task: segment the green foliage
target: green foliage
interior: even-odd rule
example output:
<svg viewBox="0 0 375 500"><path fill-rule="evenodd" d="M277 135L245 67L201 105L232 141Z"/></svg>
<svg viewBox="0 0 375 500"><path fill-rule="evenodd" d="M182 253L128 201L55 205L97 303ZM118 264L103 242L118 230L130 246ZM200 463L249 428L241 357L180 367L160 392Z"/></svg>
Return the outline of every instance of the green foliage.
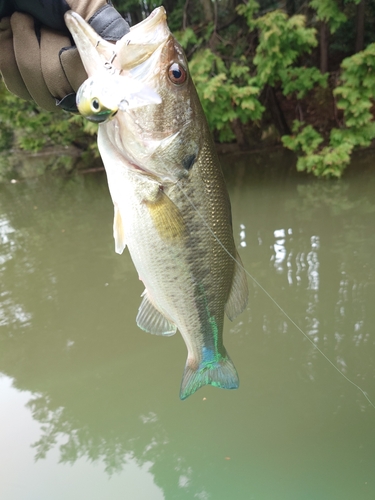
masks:
<svg viewBox="0 0 375 500"><path fill-rule="evenodd" d="M13 132L11 128L1 121L0 122L0 152L5 151L3 150L8 150L12 147L13 139Z"/></svg>
<svg viewBox="0 0 375 500"><path fill-rule="evenodd" d="M191 45L200 44L201 40L197 37L193 29L189 27L187 29L175 32L174 34L176 38L183 48L186 50L190 44Z"/></svg>
<svg viewBox="0 0 375 500"><path fill-rule="evenodd" d="M304 67L296 67L292 68L288 68L280 71L280 77L284 95L288 95L296 92L297 99L302 99L311 90L317 85L325 88L327 85L327 74L323 74L315 67L308 68Z"/></svg>
<svg viewBox="0 0 375 500"><path fill-rule="evenodd" d="M98 155L94 135L96 135L96 125L89 122L79 115L75 115L59 110L55 113L42 110L32 101L22 100L7 91L4 84L0 80L0 96L1 100L0 111L0 130L1 134L0 145L0 151L5 151L10 149L19 150L35 153L48 146L65 147L73 145L77 148L82 150L83 159L88 161ZM59 164L64 165L62 159Z"/></svg>
<svg viewBox="0 0 375 500"><path fill-rule="evenodd" d="M297 163L297 169L300 171L306 171L317 176L340 177L344 168L346 167L350 160L350 155L354 146L349 142L343 142L334 147L332 145L319 148L325 139L310 125L303 126L304 124L296 120L293 125L293 131L295 135L289 136L285 136L281 139L286 147L300 154Z"/></svg>
<svg viewBox="0 0 375 500"><path fill-rule="evenodd" d="M284 136L283 141L285 146L294 151L298 152L302 151L307 155L311 155L320 145L323 141L322 137L311 125L307 125L303 128L304 123L297 120L293 121L293 132L297 135L289 136Z"/></svg>
<svg viewBox="0 0 375 500"><path fill-rule="evenodd" d="M258 2L255 0L249 0L248 2L244 4L238 5L236 9L238 13L246 18L246 20L248 27L252 30L256 28L256 15L258 12L260 7Z"/></svg>
<svg viewBox="0 0 375 500"><path fill-rule="evenodd" d="M250 23L250 27L254 25L259 31L259 42L253 62L257 68L257 79L259 84L263 86L266 84L273 86L281 79L284 84L288 84L288 72L286 69L293 65L301 54L310 52L312 48L317 45L316 34L316 30L312 28L305 28L305 16L296 15L289 18L284 12L277 10L265 15ZM301 75L305 68L301 67L299 69ZM299 81L303 81L300 76Z"/></svg>
<svg viewBox="0 0 375 500"><path fill-rule="evenodd" d="M343 110L345 118L346 127L355 130L360 130L363 138L363 143L359 145L369 145L370 141L374 138L374 125L373 116L371 110L375 96L375 43L369 45L365 50L358 53L349 58L344 59L342 66L341 85L334 90L334 95L338 98L337 107Z"/></svg>
<svg viewBox="0 0 375 500"><path fill-rule="evenodd" d="M334 0L310 0L309 4L312 8L316 10L317 19L326 23L329 25L331 33L334 33L342 23L346 21L347 17L340 9L336 1ZM357 4L359 0L357 0Z"/></svg>
<svg viewBox="0 0 375 500"><path fill-rule="evenodd" d="M254 83L254 79L251 78L249 69L246 65L233 63L228 69L221 58L207 48L196 53L190 63L190 70L193 78L211 129L218 131L220 141L229 141L234 139L235 135L231 127L231 122L236 119L240 119L242 123L260 118L264 109L257 98L260 90ZM244 63L244 60L238 62Z"/></svg>
<svg viewBox="0 0 375 500"><path fill-rule="evenodd" d="M375 137L375 124L373 115L371 111L375 97L375 44L371 44L365 50L345 59L342 64L341 84L332 92L338 98L337 107L343 111L344 120L341 128L333 128L330 133L329 144L321 148L323 137L309 125L303 128L303 123L296 121L293 128L294 136L284 136L282 139L285 146L294 151L303 155L299 157L297 165L298 170L304 170L319 175L340 177L344 169L350 162L350 156L354 148L359 146L364 147L368 146Z"/></svg>
<svg viewBox="0 0 375 500"><path fill-rule="evenodd" d="M375 17L375 0L366 2L365 36L366 50L352 56L356 37L356 6L361 0L319 0L284 2L273 0L249 0L236 6L237 2L206 2L212 6L212 16L202 9L202 0L165 0L163 4L168 12L168 24L188 54L191 73L215 139L224 142L245 139L258 130L273 130L273 140L277 140L293 122L291 135L282 137L283 145L299 154L298 168L315 174L339 177L350 160L350 156L355 147L367 147L375 137L375 126L373 118L375 57L375 36L372 28ZM86 163L98 155L95 138L96 126L80 117L62 112L46 113L33 103L20 100L9 94L1 83L0 90L0 151L19 150L37 152L49 145L64 147L73 145L81 151ZM161 3L154 0L115 0L114 5L133 25L139 22ZM333 78L319 71L318 35L316 29L319 23L326 23L330 30L329 53L334 55L335 73ZM336 100L337 113L333 116L328 110L333 109ZM341 71L337 71L341 60Z"/></svg>
<svg viewBox="0 0 375 500"><path fill-rule="evenodd" d="M260 100L261 91L268 85L273 86L280 84L285 95L295 93L301 98L316 85L326 86L327 75L321 75L318 69L295 65L301 54L310 52L317 44L315 28L305 28L305 17L298 15L290 17L280 10L270 12L258 18L254 17L259 9L259 4L253 0L245 5L240 5L237 9L246 19L248 27L252 30L257 30L259 40L252 63L254 70L250 67L249 62L244 56L240 56L237 61L228 65L220 55L207 48L196 52L190 62L190 69L211 129L218 131L218 139L223 142L234 139L235 135L231 127L232 121L237 120L244 124L250 121L260 120L265 109ZM199 42L189 27L185 32L178 34L183 46Z"/></svg>
<svg viewBox="0 0 375 500"><path fill-rule="evenodd" d="M316 67L309 68L304 66L293 66L301 55L310 52L317 44L315 29L305 27L306 20L304 16L296 15L289 18L284 12L276 10L261 17L251 24L255 24L259 31L259 42L253 62L257 68L257 84L262 87L266 85L275 86L280 83L285 96L296 91L298 100L316 85L326 86L327 75L322 75Z"/></svg>

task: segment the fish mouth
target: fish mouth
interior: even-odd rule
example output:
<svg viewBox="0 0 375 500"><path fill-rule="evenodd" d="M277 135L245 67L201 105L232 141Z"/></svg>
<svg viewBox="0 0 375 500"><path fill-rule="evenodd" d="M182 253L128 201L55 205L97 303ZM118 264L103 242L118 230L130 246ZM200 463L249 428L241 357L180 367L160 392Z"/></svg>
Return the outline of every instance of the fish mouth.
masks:
<svg viewBox="0 0 375 500"><path fill-rule="evenodd" d="M108 68L108 64L117 71L128 70L138 65L147 59L168 39L171 34L167 24L167 17L164 7L158 7L145 19L130 29L130 31L115 44L109 42L100 37L90 25L78 14L71 10L65 13L64 18L67 26L71 33L80 54L83 64L88 75L92 76L98 71L103 71L104 68Z"/></svg>
<svg viewBox="0 0 375 500"><path fill-rule="evenodd" d="M123 38L116 43L116 58L115 63L120 70L130 70L135 67L138 66L151 57L154 52L163 44L167 41L171 34L167 24L167 17L164 7L160 7L155 9L148 17L136 25L130 28L130 32L126 34Z"/></svg>

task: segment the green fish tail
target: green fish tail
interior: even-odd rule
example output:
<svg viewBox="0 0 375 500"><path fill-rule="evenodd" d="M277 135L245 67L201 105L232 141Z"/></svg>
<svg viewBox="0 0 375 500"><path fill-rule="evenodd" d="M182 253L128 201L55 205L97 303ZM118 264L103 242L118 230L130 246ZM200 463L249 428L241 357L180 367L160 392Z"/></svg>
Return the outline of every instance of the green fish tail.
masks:
<svg viewBox="0 0 375 500"><path fill-rule="evenodd" d="M189 360L186 364L182 380L180 392L180 399L183 400L191 395L204 385L210 385L225 389L237 389L239 386L239 378L235 367L227 353L224 356L220 355L216 356L216 359L210 360L203 360L198 367L195 368L189 365Z"/></svg>

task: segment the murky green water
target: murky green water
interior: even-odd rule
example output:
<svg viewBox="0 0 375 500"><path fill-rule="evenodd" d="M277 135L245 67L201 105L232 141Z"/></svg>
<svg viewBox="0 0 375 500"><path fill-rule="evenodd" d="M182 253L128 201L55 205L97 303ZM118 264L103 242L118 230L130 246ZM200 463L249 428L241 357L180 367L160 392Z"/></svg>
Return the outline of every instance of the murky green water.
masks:
<svg viewBox="0 0 375 500"><path fill-rule="evenodd" d="M225 344L240 374L241 384L238 392L204 388L182 403L177 397L187 351L181 337L158 338L138 330L134 321L143 289L128 255L116 256L112 239L112 207L103 174L62 180L42 180L0 185L0 499L4 500L204 499L267 500L366 500L375 498L375 411L357 389L345 380L323 357L251 279L249 309L225 328ZM346 376L362 387L375 402L375 169L371 157L357 159L358 164L339 182L316 181L294 173L293 168L279 168L288 156L256 158L241 156L224 159L227 172L233 210L235 236L245 266L294 321Z"/></svg>

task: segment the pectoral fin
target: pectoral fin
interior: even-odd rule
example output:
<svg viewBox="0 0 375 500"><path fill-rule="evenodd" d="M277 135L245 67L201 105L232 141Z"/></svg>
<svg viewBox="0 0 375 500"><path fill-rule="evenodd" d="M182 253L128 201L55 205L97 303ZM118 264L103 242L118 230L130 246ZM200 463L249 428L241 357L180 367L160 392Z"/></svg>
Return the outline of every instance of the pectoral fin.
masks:
<svg viewBox="0 0 375 500"><path fill-rule="evenodd" d="M241 259L236 251L235 257L236 259L232 284L231 290L225 307L225 312L230 320L232 320L243 311L246 307L248 300L248 288L246 276Z"/></svg>
<svg viewBox="0 0 375 500"><path fill-rule="evenodd" d="M125 236L123 226L121 215L117 205L115 205L114 208L114 214L113 233L115 241L115 252L121 255L126 246Z"/></svg>
<svg viewBox="0 0 375 500"><path fill-rule="evenodd" d="M155 226L161 238L173 242L182 238L185 231L185 224L181 213L177 206L172 201L163 191L159 191L154 200L144 200L148 208Z"/></svg>
<svg viewBox="0 0 375 500"><path fill-rule="evenodd" d="M139 308L136 320L138 327L147 332L153 334L166 336L170 336L176 333L177 327L172 323L165 318L154 306L151 302L149 298L146 290L142 293L143 299L141 304Z"/></svg>

